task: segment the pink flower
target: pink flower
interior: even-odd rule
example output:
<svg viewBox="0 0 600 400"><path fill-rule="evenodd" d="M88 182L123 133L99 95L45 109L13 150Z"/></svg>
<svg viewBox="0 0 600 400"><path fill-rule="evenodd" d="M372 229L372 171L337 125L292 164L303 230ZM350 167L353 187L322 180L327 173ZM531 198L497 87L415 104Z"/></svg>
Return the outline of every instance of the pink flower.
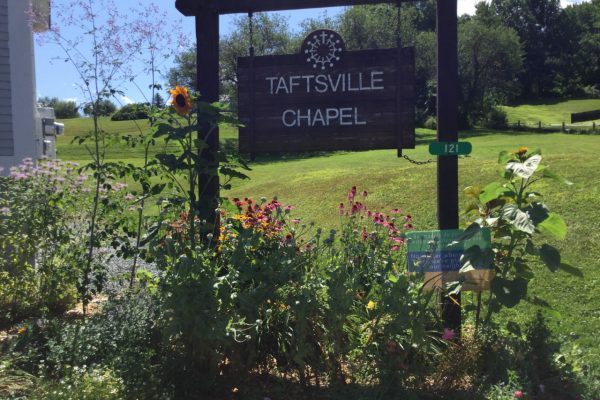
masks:
<svg viewBox="0 0 600 400"><path fill-rule="evenodd" d="M392 237L389 239L396 243L400 244L404 244L405 242L403 238L396 237Z"/></svg>
<svg viewBox="0 0 600 400"><path fill-rule="evenodd" d="M357 188L356 190L356 186L353 186L348 194L348 199L351 203L352 202L356 194Z"/></svg>
<svg viewBox="0 0 600 400"><path fill-rule="evenodd" d="M391 211L392 214L397 214L401 213L401 210L398 208L396 208L392 210Z"/></svg>
<svg viewBox="0 0 600 400"><path fill-rule="evenodd" d="M524 395L522 391L520 390L515 390L514 395L514 397L520 399L524 398Z"/></svg>
<svg viewBox="0 0 600 400"><path fill-rule="evenodd" d="M292 222L294 224L299 224L301 222L300 219L292 219L291 223Z"/></svg>
<svg viewBox="0 0 600 400"><path fill-rule="evenodd" d="M361 237L363 241L366 241L367 240L369 236L367 231L365 227L364 226L361 233Z"/></svg>
<svg viewBox="0 0 600 400"><path fill-rule="evenodd" d="M393 246L391 249L391 251L398 251L402 248L399 246Z"/></svg>
<svg viewBox="0 0 600 400"><path fill-rule="evenodd" d="M364 197L367 197L368 195L368 193L365 189L362 193L363 198Z"/></svg>
<svg viewBox="0 0 600 400"><path fill-rule="evenodd" d="M442 340L446 340L448 341L453 339L456 335L453 329L444 328L444 332L442 335Z"/></svg>

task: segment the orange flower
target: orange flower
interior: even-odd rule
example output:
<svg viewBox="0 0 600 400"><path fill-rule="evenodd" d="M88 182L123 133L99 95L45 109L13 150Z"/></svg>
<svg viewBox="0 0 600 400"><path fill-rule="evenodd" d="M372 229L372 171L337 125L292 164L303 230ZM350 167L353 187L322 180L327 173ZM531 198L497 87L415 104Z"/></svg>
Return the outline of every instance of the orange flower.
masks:
<svg viewBox="0 0 600 400"><path fill-rule="evenodd" d="M26 332L26 328L24 327L22 327L18 329L17 332L20 335L24 334Z"/></svg>
<svg viewBox="0 0 600 400"><path fill-rule="evenodd" d="M172 96L172 105L177 113L181 116L187 116L190 112L192 108L192 104L190 96L187 88L183 86L176 86L176 88L171 90L170 92Z"/></svg>
<svg viewBox="0 0 600 400"><path fill-rule="evenodd" d="M527 153L528 152L528 148L524 146L523 146L519 148L516 153L518 155L523 155Z"/></svg>

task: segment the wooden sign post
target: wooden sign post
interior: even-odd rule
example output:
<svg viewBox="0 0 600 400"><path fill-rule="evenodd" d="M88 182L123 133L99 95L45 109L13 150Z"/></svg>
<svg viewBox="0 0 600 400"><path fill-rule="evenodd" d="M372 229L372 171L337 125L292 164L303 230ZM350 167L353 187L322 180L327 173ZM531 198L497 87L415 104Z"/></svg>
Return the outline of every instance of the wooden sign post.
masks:
<svg viewBox="0 0 600 400"><path fill-rule="evenodd" d="M202 100L210 102L218 100L219 73L219 52L218 19L220 14L258 12L354 5L387 3L381 0L176 0L175 4L177 9L186 16L195 16L198 53L198 76L197 89L201 94ZM437 0L438 73L438 108L438 142L458 142L457 125L458 58L457 53L457 0ZM438 221L440 230L453 229L458 228L458 166L457 155L438 157ZM214 211L219 195L219 184L217 170L218 133L207 137L207 129L200 129L199 138L205 139L209 146L202 154L212 167L212 171L202 176L200 182L202 196L200 204L200 214L214 218ZM460 333L461 316L460 311L460 296L444 297L442 311L445 327ZM364 120L348 105L342 104L338 109L337 121L341 127L341 121L353 121L357 131ZM274 110L275 118L279 112L279 120L290 125L304 123L302 111L283 115L286 110ZM380 75L371 75L371 86L378 87ZM348 143L344 137L345 133L336 133L337 143ZM336 120L335 111L331 111L330 120ZM266 92L271 90L270 81L267 80ZM275 86L277 75L262 78L272 78ZM262 140L258 132L256 137L250 140ZM265 128L269 127L268 122L263 120ZM345 131L340 128L337 132ZM315 119L312 113L313 124Z"/></svg>
<svg viewBox="0 0 600 400"><path fill-rule="evenodd" d="M437 137L439 142L458 142L458 98L458 57L457 34L457 0L437 0L437 54L438 64L437 73L438 77L437 104ZM459 225L458 188L458 160L457 155L451 156L438 156L437 171L438 213L438 225L440 230L446 230L457 229ZM444 296L441 302L442 316L447 329L452 329L460 335L461 321L460 293L454 296Z"/></svg>

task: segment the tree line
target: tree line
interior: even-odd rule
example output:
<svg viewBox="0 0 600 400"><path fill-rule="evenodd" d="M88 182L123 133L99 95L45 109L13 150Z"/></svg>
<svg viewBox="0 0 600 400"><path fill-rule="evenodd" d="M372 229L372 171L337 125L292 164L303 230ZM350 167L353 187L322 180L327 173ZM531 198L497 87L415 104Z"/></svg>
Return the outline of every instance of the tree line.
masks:
<svg viewBox="0 0 600 400"><path fill-rule="evenodd" d="M46 96L38 99L38 105L42 107L53 107L56 119L62 119L79 118L82 114L89 117L93 115L93 108L91 104L78 104L73 100L67 100ZM146 108L150 103L138 103L128 104L118 107L115 103L108 99L102 99L98 105L98 112L99 116L112 116L112 120L124 120L147 119L148 117ZM159 108L165 108L165 101L163 97L160 93L156 93L154 99L154 105Z"/></svg>
<svg viewBox="0 0 600 400"><path fill-rule="evenodd" d="M600 97L600 0L571 5L563 9L559 0L492 0L477 4L475 15L462 15L458 18L460 110L459 118L461 127L480 125L492 126L504 123L506 118L497 106L511 102L553 97ZM304 37L314 29L327 28L338 31L344 39L348 50L394 47L398 39L403 46L414 46L416 51L417 114L419 124L432 124L436 113L436 0L402 3L399 14L395 5L385 4L349 7L333 18L325 14L303 21L298 29L293 30L286 19L277 14L256 13L253 19L254 33L251 39L249 19L245 16L235 18L233 32L221 39L221 94L231 102L232 110L236 110L237 58L248 55L251 41L257 55L286 54L297 52ZM170 85L185 85L194 88L196 80L196 55L195 46L175 56L175 67L166 75Z"/></svg>

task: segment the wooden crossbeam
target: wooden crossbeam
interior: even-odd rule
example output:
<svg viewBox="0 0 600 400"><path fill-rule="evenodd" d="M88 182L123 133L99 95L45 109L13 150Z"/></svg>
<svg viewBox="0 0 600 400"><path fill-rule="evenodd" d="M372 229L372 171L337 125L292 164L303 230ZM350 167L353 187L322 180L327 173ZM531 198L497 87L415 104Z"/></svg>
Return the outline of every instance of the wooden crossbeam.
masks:
<svg viewBox="0 0 600 400"><path fill-rule="evenodd" d="M591 111L583 112L579 113L575 113L571 114L571 123L576 123L581 122L592 121L598 119L600 119L600 110L595 110Z"/></svg>
<svg viewBox="0 0 600 400"><path fill-rule="evenodd" d="M394 1L370 0L176 0L175 4L177 9L183 14L187 16L193 16L205 11L211 11L220 14L225 14L255 12L277 11L299 9L342 6L346 6L387 3L395 3ZM413 1L411 0L400 0L403 1Z"/></svg>

